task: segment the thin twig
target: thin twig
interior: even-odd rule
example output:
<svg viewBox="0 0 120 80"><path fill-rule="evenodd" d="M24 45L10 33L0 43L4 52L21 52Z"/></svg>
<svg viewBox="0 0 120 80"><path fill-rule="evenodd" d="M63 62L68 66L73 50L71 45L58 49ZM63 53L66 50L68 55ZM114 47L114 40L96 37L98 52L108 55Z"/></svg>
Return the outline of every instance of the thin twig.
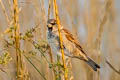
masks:
<svg viewBox="0 0 120 80"><path fill-rule="evenodd" d="M114 65L110 64L106 59L106 62L111 69L120 75L120 69L119 71L112 66Z"/></svg>
<svg viewBox="0 0 120 80"><path fill-rule="evenodd" d="M1 71L5 73L7 73L4 69L0 68Z"/></svg>
<svg viewBox="0 0 120 80"><path fill-rule="evenodd" d="M49 60L47 59L44 53L46 52L46 50L44 51L43 52L41 48L37 49L39 48L36 48L41 45L38 44L38 43L32 40L28 42L31 42L34 46L38 51L39 51L49 64L50 64ZM37 47L36 46L37 44Z"/></svg>
<svg viewBox="0 0 120 80"><path fill-rule="evenodd" d="M28 61L29 63L30 61L30 63L36 70L42 77L44 80L47 80L45 77L39 70L31 61L32 60L28 60L30 59L28 58L24 55L25 57Z"/></svg>

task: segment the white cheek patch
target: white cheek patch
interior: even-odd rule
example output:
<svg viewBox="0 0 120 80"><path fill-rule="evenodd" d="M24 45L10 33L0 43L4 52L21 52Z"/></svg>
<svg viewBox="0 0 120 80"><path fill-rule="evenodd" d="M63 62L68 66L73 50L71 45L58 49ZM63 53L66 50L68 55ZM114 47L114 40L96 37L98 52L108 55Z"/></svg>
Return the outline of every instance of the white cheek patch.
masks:
<svg viewBox="0 0 120 80"><path fill-rule="evenodd" d="M50 24L47 25L49 29L50 28L53 26Z"/></svg>

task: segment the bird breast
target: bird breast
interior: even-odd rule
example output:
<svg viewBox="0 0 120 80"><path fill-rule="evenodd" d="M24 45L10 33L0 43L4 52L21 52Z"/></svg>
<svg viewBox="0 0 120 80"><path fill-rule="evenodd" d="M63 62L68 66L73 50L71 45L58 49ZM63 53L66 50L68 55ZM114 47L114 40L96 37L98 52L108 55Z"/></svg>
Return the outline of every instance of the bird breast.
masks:
<svg viewBox="0 0 120 80"><path fill-rule="evenodd" d="M49 44L51 48L53 53L56 54L60 55L61 56L60 50L59 47L60 49L59 45L59 41L56 39L57 37L58 36L52 33L47 33L48 43Z"/></svg>

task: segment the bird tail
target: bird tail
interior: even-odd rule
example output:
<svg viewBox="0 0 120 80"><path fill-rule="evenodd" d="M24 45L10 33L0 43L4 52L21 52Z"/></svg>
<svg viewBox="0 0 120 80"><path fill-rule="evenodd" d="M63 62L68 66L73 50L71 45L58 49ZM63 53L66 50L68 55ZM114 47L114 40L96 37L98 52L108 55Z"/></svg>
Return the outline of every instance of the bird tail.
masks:
<svg viewBox="0 0 120 80"><path fill-rule="evenodd" d="M94 71L98 71L96 70L99 69L101 67L92 60L88 57L88 60L84 62L88 62L87 63Z"/></svg>

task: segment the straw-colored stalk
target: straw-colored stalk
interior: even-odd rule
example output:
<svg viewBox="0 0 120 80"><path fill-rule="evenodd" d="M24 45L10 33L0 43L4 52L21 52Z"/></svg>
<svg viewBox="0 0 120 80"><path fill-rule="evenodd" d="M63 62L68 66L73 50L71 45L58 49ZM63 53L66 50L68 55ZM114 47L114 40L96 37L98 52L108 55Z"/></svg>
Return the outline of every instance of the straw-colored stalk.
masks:
<svg viewBox="0 0 120 80"><path fill-rule="evenodd" d="M10 14L12 18L13 15L13 8L11 2L11 0L8 0L8 5L10 8Z"/></svg>
<svg viewBox="0 0 120 80"><path fill-rule="evenodd" d="M0 0L0 3L3 11L6 17L6 19L9 25L10 21L5 8L3 3L2 0Z"/></svg>
<svg viewBox="0 0 120 80"><path fill-rule="evenodd" d="M58 14L57 3L56 5L56 0L54 0L54 5L56 17L57 25L58 23L58 30L60 42L61 51L63 64L65 71L64 75L65 79L66 80L68 80L67 72L66 71L66 67L64 55L63 44L62 38L60 30L60 22Z"/></svg>
<svg viewBox="0 0 120 80"><path fill-rule="evenodd" d="M50 15L51 9L51 0L49 0L49 4L48 11L48 21L50 19Z"/></svg>
<svg viewBox="0 0 120 80"><path fill-rule="evenodd" d="M13 0L14 12L14 23L13 21L14 29L15 42L16 54L16 60L17 74L17 80L23 80L23 71L22 68L23 70L22 58L20 50L20 41L19 28L19 17L18 13L19 15L18 6L18 1L17 0Z"/></svg>

